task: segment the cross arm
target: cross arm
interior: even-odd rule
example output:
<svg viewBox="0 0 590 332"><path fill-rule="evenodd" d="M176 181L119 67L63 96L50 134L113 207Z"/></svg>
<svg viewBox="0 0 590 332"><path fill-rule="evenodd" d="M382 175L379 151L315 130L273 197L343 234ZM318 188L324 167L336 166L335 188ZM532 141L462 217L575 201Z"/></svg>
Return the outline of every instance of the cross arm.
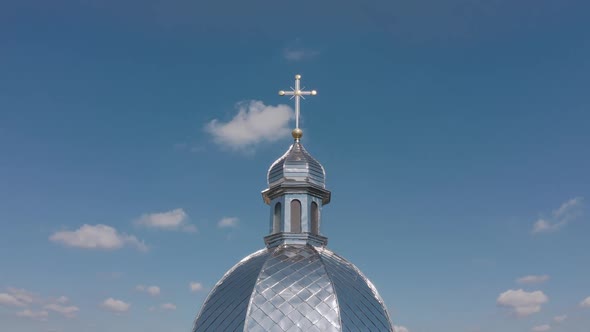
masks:
<svg viewBox="0 0 590 332"><path fill-rule="evenodd" d="M279 90L279 95L283 96L286 95L317 95L317 91L316 90L306 91L299 90L287 91L281 90L280 92Z"/></svg>
<svg viewBox="0 0 590 332"><path fill-rule="evenodd" d="M316 90L312 90L310 91L299 91L299 94L302 95L317 95L317 91Z"/></svg>

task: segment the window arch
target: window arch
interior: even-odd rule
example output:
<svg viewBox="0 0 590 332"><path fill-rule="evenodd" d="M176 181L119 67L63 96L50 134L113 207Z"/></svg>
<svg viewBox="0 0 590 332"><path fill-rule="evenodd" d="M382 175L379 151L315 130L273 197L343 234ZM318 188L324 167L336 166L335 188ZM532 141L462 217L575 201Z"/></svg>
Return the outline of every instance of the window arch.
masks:
<svg viewBox="0 0 590 332"><path fill-rule="evenodd" d="M301 201L295 199L291 201L290 206L291 232L294 233L301 233Z"/></svg>
<svg viewBox="0 0 590 332"><path fill-rule="evenodd" d="M312 201L311 206L311 233L317 235L319 234L319 208L317 203Z"/></svg>
<svg viewBox="0 0 590 332"><path fill-rule="evenodd" d="M275 203L273 218L272 233L277 233L281 231L281 217L282 211L280 202Z"/></svg>

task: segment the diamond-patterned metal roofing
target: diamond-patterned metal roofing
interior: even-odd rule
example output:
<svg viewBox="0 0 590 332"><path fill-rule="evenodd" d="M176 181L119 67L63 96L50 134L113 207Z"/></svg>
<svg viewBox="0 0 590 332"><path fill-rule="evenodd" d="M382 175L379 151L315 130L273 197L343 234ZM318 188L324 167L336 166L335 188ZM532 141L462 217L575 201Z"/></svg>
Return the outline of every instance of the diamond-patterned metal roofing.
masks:
<svg viewBox="0 0 590 332"><path fill-rule="evenodd" d="M372 284L355 266L326 248L303 245L284 245L278 247L261 250L247 257L230 270L212 290L195 322L193 332L202 331L218 332L225 331L270 331L274 332L317 331L365 331L376 332L387 331L392 332L393 328L382 300Z"/></svg>
<svg viewBox="0 0 590 332"><path fill-rule="evenodd" d="M391 326L390 319L383 302L376 289L367 277L366 278L358 268L348 261L327 249L318 249L336 291L340 305L340 315L343 327L343 331L391 331Z"/></svg>
<svg viewBox="0 0 590 332"><path fill-rule="evenodd" d="M258 276L262 267L268 256L268 252L265 248L245 258L228 271L216 285L207 298L195 322L193 332L220 331L243 331L246 314L250 298Z"/></svg>
<svg viewBox="0 0 590 332"><path fill-rule="evenodd" d="M310 246L291 246L287 247L280 247L271 254L261 271L253 295L247 318L245 331L340 331L340 324L338 312L338 305L333 287L317 252Z"/></svg>

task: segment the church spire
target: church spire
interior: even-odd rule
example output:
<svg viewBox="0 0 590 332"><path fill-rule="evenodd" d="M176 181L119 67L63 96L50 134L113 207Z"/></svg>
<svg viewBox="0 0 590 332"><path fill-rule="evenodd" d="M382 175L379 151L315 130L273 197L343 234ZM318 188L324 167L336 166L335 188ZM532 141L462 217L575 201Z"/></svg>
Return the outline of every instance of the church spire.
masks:
<svg viewBox="0 0 590 332"><path fill-rule="evenodd" d="M295 102L296 126L292 133L295 140L286 153L272 164L268 172L268 188L261 193L266 204L270 205L270 235L265 237L265 242L269 248L284 244L308 244L316 246L325 246L328 239L320 234L321 216L321 208L330 202L331 192L325 189L325 171L322 165L308 153L300 142L302 131L299 127L299 111L300 98L306 95L317 95L316 90L306 91L300 87L301 75L295 75L295 88L291 88L291 91L279 91L279 95L291 95Z"/></svg>
<svg viewBox="0 0 590 332"><path fill-rule="evenodd" d="M295 77L295 88L291 87L291 91L286 91L282 90L278 92L280 96L293 96L289 99L295 99L295 116L296 124L295 128L292 132L292 135L295 141L299 141L303 134L302 130L299 128L300 110L300 98L305 99L304 95L312 95L314 96L318 94L316 90L307 91L303 90L306 88L300 88L301 75L297 74Z"/></svg>

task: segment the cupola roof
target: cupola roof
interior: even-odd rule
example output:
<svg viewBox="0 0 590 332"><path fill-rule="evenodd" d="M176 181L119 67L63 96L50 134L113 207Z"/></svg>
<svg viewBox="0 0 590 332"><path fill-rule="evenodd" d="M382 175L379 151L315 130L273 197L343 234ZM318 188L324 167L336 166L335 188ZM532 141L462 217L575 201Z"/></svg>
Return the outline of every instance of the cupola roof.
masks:
<svg viewBox="0 0 590 332"><path fill-rule="evenodd" d="M300 183L305 182L325 189L325 171L323 166L314 158L309 154L300 142L297 139L290 147L285 154L275 161L268 170L267 176L269 188L286 183Z"/></svg>

